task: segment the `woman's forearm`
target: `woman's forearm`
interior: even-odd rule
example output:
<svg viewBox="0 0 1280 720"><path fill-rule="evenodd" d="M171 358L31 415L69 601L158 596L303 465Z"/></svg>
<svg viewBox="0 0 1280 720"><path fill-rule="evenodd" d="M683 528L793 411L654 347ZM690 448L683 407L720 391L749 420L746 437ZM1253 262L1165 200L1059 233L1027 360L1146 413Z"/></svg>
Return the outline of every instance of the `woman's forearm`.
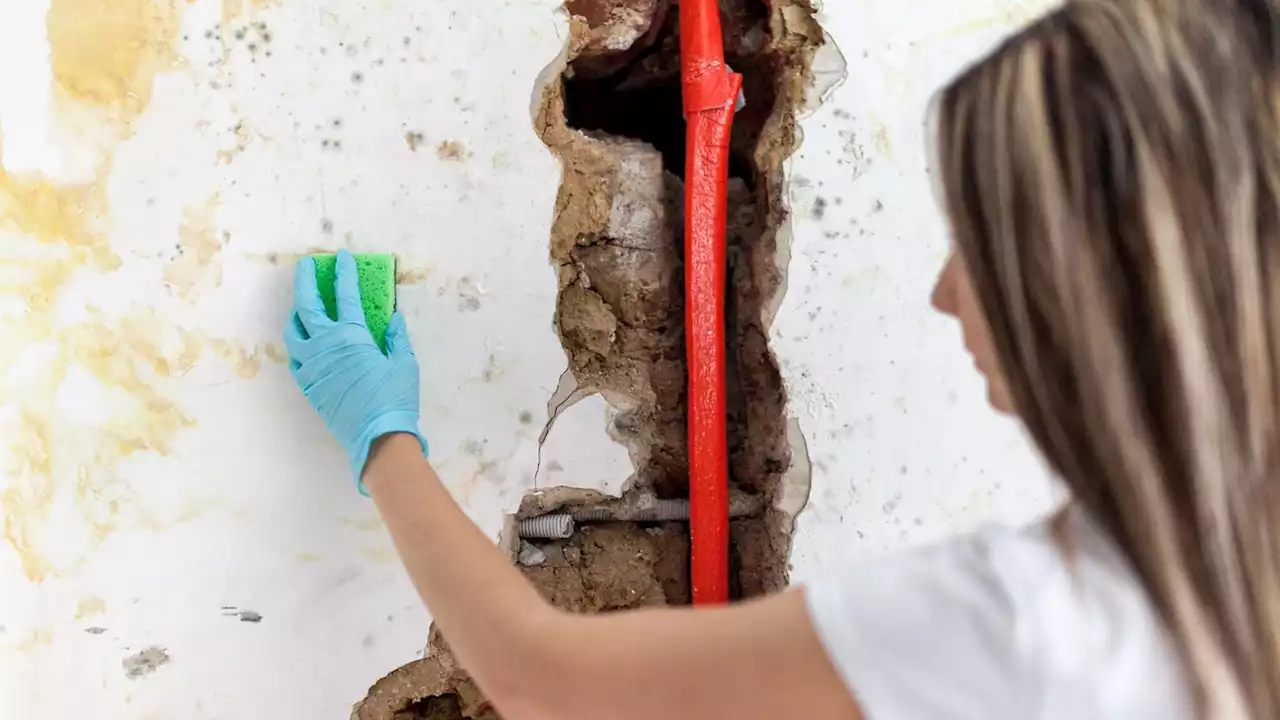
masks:
<svg viewBox="0 0 1280 720"><path fill-rule="evenodd" d="M550 720L663 718L667 720L720 717L742 720L771 720L780 717L844 720L860 718L860 713L822 649L800 594L791 593L737 606L712 609L651 609L586 617L567 614L552 607L459 508L422 455L420 442L411 435L389 435L375 444L363 477L393 537L403 562L455 654L496 708L509 720Z"/></svg>
<svg viewBox="0 0 1280 720"><path fill-rule="evenodd" d="M561 617L457 505L423 455L415 437L401 434L386 436L375 443L364 476L365 485L375 501L413 583L459 659L499 708L507 709L520 701L549 625Z"/></svg>
<svg viewBox="0 0 1280 720"><path fill-rule="evenodd" d="M355 258L340 250L336 262L337 317L331 316L319 292L315 260L304 257L295 269L294 308L284 330L293 377L348 455L354 473L374 499L413 581L461 662L508 720L645 720L656 717L672 720L730 717L736 720L770 720L787 716L839 720L858 717L855 706L819 643L800 594L791 593L737 607L706 610L657 610L586 618L554 610L457 506L422 454L426 444L419 433L419 367L401 314L394 312L386 332L386 352L376 344L364 317Z"/></svg>

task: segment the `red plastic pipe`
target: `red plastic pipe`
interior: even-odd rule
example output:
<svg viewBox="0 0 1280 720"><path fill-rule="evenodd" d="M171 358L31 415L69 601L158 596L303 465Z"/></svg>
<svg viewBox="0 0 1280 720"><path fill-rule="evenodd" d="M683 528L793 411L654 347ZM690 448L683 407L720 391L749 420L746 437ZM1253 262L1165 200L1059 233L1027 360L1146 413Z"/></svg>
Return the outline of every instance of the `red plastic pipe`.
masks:
<svg viewBox="0 0 1280 720"><path fill-rule="evenodd" d="M730 133L743 80L724 63L722 32L717 0L680 0L680 14L683 98L687 127L686 209L685 230L687 360L689 376L688 410L691 525L691 584L694 605L719 604L728 601L728 474L726 420L726 360L725 317L727 188Z"/></svg>

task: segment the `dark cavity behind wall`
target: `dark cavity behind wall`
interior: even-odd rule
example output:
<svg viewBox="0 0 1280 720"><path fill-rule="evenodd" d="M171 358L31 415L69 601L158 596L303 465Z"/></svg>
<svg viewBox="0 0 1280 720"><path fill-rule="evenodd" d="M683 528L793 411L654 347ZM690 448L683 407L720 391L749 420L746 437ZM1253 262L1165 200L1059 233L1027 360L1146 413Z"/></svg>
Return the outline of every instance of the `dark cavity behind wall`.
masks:
<svg viewBox="0 0 1280 720"><path fill-rule="evenodd" d="M686 169L686 140L679 60L679 24L675 4L665 10L656 39L648 47L626 51L633 59L621 65L611 56L592 55L575 59L564 79L566 124L572 128L645 141L663 154L665 168L683 181ZM724 0L721 4L726 40L726 62L744 77L743 91L748 104L739 111L731 143L730 176L742 179L754 190L758 173L753 156L759 138L774 111L778 96L779 57L770 51L770 13L764 0ZM578 0L568 4L571 13L577 6L589 19L607 17L597 9L603 3L598 0Z"/></svg>
<svg viewBox="0 0 1280 720"><path fill-rule="evenodd" d="M741 491L773 495L789 463L785 421L785 396L780 374L769 347L766 315L783 283L778 265L777 230L785 221L782 163L796 145L794 109L803 99L803 83L817 43L795 38L784 23L785 5L808 7L796 2L778 2L773 10L762 0L721 0L728 64L743 75L746 106L738 113L731 142L729 200L727 309L730 482ZM564 117L569 127L591 133L642 140L661 153L666 170L679 179L685 175L686 131L681 102L678 14L670 5L649 46L628 48L624 62L608 54L586 53L570 64L564 78ZM733 589L736 597L759 594L785 585L789 535L780 518L766 517L733 522ZM664 453L682 464L646 473L661 495L686 496L688 477L681 472L688 454L681 436L679 451ZM600 5L597 0L578 0L569 6L589 10ZM599 22L609 14L588 11L587 18ZM683 420L686 399L681 395L678 415ZM672 239L682 246L682 235Z"/></svg>

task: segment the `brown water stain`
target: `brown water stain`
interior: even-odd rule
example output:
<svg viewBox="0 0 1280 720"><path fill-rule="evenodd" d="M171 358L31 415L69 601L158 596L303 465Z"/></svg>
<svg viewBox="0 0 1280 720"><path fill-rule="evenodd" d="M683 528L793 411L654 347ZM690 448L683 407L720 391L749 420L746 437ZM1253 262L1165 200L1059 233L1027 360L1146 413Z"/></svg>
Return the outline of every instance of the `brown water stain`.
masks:
<svg viewBox="0 0 1280 720"><path fill-rule="evenodd" d="M435 274L436 270L435 266L418 266L414 267L397 267L396 281L397 285L413 285L423 283L427 281Z"/></svg>
<svg viewBox="0 0 1280 720"><path fill-rule="evenodd" d="M455 140L445 140L440 143L437 148L437 156L442 160L449 162L460 162L466 159L469 155L464 144Z"/></svg>

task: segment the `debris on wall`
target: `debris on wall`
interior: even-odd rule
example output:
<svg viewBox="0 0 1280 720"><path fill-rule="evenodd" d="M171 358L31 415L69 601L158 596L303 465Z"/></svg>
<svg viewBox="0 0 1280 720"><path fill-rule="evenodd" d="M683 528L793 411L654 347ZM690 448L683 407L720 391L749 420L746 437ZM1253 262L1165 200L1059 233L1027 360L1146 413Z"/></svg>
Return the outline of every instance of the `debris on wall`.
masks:
<svg viewBox="0 0 1280 720"><path fill-rule="evenodd" d="M541 91L534 127L564 166L550 242L550 258L559 270L558 328L580 396L601 393L619 412L608 430L629 449L637 473L627 494L612 506L688 497L683 257L685 137L680 84L678 12L671 0L570 0L571 36L563 71ZM786 585L792 516L777 508L792 461L782 381L768 342L768 329L785 287L786 241L780 233L787 223L783 163L799 145L796 117L806 100L813 57L824 37L808 0L722 0L728 63L743 75L747 106L739 113L731 143L728 295L727 299L730 475L737 511L731 525L731 592L736 599L777 590ZM520 541L513 520L505 539L512 559L549 600L566 611L591 612L689 602L689 530L686 521L582 523L569 539ZM495 717L453 659L438 632L433 632L427 657L381 680L353 716L359 720ZM526 499L518 518L607 502L597 492L546 488Z"/></svg>

